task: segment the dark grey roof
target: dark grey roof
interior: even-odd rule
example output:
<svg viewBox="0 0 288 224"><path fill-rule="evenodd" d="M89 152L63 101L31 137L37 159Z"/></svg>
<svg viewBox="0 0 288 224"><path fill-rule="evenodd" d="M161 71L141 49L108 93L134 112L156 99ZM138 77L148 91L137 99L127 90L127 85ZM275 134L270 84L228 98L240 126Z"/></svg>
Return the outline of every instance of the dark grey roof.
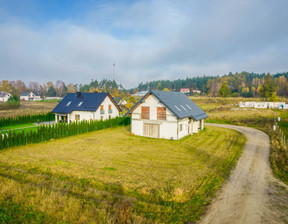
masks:
<svg viewBox="0 0 288 224"><path fill-rule="evenodd" d="M159 101L163 104L176 116L180 119L191 117L195 120L199 120L203 119L208 118L208 115L198 106L184 94L180 92L158 91L150 91L130 109L126 115L131 114L134 109L135 108L150 94L154 95Z"/></svg>
<svg viewBox="0 0 288 224"><path fill-rule="evenodd" d="M20 95L23 96L27 96L32 92L24 92Z"/></svg>
<svg viewBox="0 0 288 224"><path fill-rule="evenodd" d="M96 111L106 97L106 96L110 96L111 100L115 102L109 93L81 93L81 95L76 95L79 93L68 93L59 103L52 111L52 113L70 113L73 111ZM115 107L117 107L120 112L122 110L117 106ZM115 105L117 105L116 102Z"/></svg>
<svg viewBox="0 0 288 224"><path fill-rule="evenodd" d="M31 92L24 92L20 95L23 96L27 96L31 93L32 93L36 96L40 96L41 95L37 92L34 92L36 93L29 91Z"/></svg>
<svg viewBox="0 0 288 224"><path fill-rule="evenodd" d="M119 104L122 99L121 97L113 97L113 98L118 105L119 105Z"/></svg>
<svg viewBox="0 0 288 224"><path fill-rule="evenodd" d="M0 91L0 97L4 97L10 93L4 91Z"/></svg>

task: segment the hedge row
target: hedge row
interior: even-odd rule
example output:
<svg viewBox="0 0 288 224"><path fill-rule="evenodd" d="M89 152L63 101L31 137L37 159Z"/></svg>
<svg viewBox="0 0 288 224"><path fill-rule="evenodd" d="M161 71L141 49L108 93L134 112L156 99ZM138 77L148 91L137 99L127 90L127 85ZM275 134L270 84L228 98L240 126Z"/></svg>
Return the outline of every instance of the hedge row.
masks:
<svg viewBox="0 0 288 224"><path fill-rule="evenodd" d="M29 123L33 123L38 121L41 122L47 121L51 121L55 120L55 115L50 112L48 112L48 113L32 115L26 115L15 117L4 118L0 118L0 127L7 126L22 124Z"/></svg>
<svg viewBox="0 0 288 224"><path fill-rule="evenodd" d="M114 127L122 125L130 125L130 117L119 117L103 121L88 121L74 122L69 124L63 123L59 123L51 125L39 125L37 131L32 131L25 133L24 131L16 133L15 130L13 132L9 131L8 134L2 134L0 131L0 149L8 148L16 146L24 145L32 143L36 143L53 139L57 139L69 136L77 135L83 133L92 132L97 130L101 130L107 128Z"/></svg>

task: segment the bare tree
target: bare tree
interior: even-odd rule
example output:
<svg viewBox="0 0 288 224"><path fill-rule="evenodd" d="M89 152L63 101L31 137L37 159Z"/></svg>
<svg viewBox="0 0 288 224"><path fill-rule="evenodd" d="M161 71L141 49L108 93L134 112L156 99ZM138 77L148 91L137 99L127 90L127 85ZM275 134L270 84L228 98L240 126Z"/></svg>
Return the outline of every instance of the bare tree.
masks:
<svg viewBox="0 0 288 224"><path fill-rule="evenodd" d="M60 80L59 79L56 83L56 88L55 88L57 96L60 97L62 97L66 91L67 88L66 87L64 82Z"/></svg>
<svg viewBox="0 0 288 224"><path fill-rule="evenodd" d="M39 92L40 88L40 86L38 82L29 82L29 89L33 92Z"/></svg>

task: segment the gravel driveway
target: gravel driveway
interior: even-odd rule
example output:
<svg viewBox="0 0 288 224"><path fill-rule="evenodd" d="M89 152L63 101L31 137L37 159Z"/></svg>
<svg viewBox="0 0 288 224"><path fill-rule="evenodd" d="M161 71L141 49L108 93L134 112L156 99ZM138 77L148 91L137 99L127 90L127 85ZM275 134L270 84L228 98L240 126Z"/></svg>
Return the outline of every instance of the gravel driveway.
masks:
<svg viewBox="0 0 288 224"><path fill-rule="evenodd" d="M242 155L236 167L232 172L229 179L224 185L221 190L211 204L206 213L202 218L199 223L204 224L222 224L241 223L245 224L268 223L288 223L288 187L284 184L273 177L269 159L270 143L268 135L261 131L251 128L239 126L216 124L206 124L208 125L233 129L245 134L248 140Z"/></svg>

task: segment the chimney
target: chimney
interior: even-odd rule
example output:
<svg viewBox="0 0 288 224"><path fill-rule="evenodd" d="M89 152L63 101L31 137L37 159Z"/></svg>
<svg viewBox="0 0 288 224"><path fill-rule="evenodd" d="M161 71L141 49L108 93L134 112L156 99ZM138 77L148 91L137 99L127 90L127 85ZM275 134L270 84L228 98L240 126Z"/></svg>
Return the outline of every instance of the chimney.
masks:
<svg viewBox="0 0 288 224"><path fill-rule="evenodd" d="M76 95L77 93L77 98L82 98L82 96L81 92L77 92Z"/></svg>

